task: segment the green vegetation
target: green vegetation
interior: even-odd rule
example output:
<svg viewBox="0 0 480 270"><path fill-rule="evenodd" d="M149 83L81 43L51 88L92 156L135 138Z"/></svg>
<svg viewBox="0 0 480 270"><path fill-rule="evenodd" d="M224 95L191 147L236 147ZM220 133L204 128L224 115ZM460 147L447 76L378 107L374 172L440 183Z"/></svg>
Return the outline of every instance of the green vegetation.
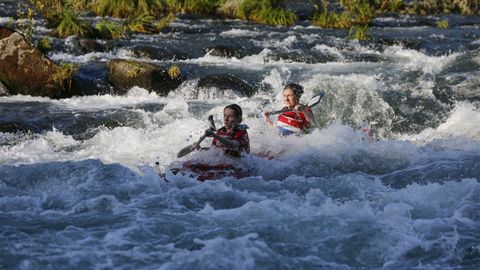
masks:
<svg viewBox="0 0 480 270"><path fill-rule="evenodd" d="M239 5L237 10L235 14L236 17L245 20L251 20L260 23L272 25L293 25L297 20L297 16L290 10L284 9L280 7L283 1L277 0L243 0Z"/></svg>
<svg viewBox="0 0 480 270"><path fill-rule="evenodd" d="M343 12L340 14L333 12L328 12L328 5L327 0L322 0L322 13L315 13L313 19L312 24L323 28L328 28L343 29L351 27L352 24L348 12Z"/></svg>
<svg viewBox="0 0 480 270"><path fill-rule="evenodd" d="M128 61L128 65L130 66L127 72L127 77L130 78L134 78L138 76L142 70L140 64L138 62L134 61Z"/></svg>
<svg viewBox="0 0 480 270"><path fill-rule="evenodd" d="M349 31L349 39L358 40L367 40L370 38L369 31L369 27L366 25L362 25L364 26L352 26Z"/></svg>
<svg viewBox="0 0 480 270"><path fill-rule="evenodd" d="M92 32L92 27L86 22L80 19L78 15L72 9L68 9L63 12L59 14L60 18L60 21L55 31L59 37L66 37L72 35L77 35L83 37L90 35Z"/></svg>
<svg viewBox="0 0 480 270"><path fill-rule="evenodd" d="M341 29L350 28L354 26L363 26L370 25L374 18L374 7L370 5L367 0L340 0L340 3L343 8L343 13L328 12L328 4L327 0L322 0L322 13L316 13L313 20L313 25L319 26L325 28L332 28Z"/></svg>
<svg viewBox="0 0 480 270"><path fill-rule="evenodd" d="M341 4L351 18L353 24L358 25L364 25L369 24L373 21L374 15L373 11L374 7L369 4L368 0L340 0Z"/></svg>
<svg viewBox="0 0 480 270"><path fill-rule="evenodd" d="M472 0L414 0L412 4L407 7L408 13L414 13L422 15L436 14L445 13L455 13L465 15L473 15L475 14L480 15L480 1Z"/></svg>
<svg viewBox="0 0 480 270"><path fill-rule="evenodd" d="M50 75L49 81L59 85L63 88L61 89L67 90L71 89L72 78L74 73L78 70L79 67L73 64L69 63L61 63L59 68L57 71Z"/></svg>
<svg viewBox="0 0 480 270"><path fill-rule="evenodd" d="M156 28L158 31L168 26L175 20L175 16L171 13L165 17L159 20L156 25Z"/></svg>
<svg viewBox="0 0 480 270"><path fill-rule="evenodd" d="M32 41L33 32L34 28L34 20L35 12L32 8L28 7L24 4L22 2L18 2L17 9L17 15L20 20L20 22L18 26L18 30L24 35L27 40Z"/></svg>
<svg viewBox="0 0 480 270"><path fill-rule="evenodd" d="M375 10L380 14L384 13L397 12L405 8L405 4L404 0L378 0L377 2L376 0Z"/></svg>
<svg viewBox="0 0 480 270"><path fill-rule="evenodd" d="M175 14L184 13L207 15L226 16L271 25L293 25L298 19L296 13L284 7L288 0L239 0L235 1L219 0L20 0L18 13L20 18L29 18L29 24L18 26L27 37L33 30L33 19L35 12L41 13L48 22L50 27L56 28L56 33L61 37L72 35L86 36L96 33L102 37L119 38L128 33L154 33L167 26L174 20ZM375 17L388 13L418 14L423 15L450 13L454 13L466 15L480 15L480 1L470 0L327 0L310 0L315 8L312 24L323 28L346 29L351 29L350 33L359 33L371 25ZM120 30L115 24L102 21L95 26L96 31L88 24L82 20L79 14L88 14L89 12L102 17L108 16L124 19ZM448 23L440 22L438 28L448 28ZM339 4L335 10L328 7L333 3Z"/></svg>
<svg viewBox="0 0 480 270"><path fill-rule="evenodd" d="M139 13L148 13L148 6L145 7L145 0L136 1L132 0L98 0L93 3L87 7L96 14L100 16L108 16L125 18L133 14L135 15Z"/></svg>
<svg viewBox="0 0 480 270"><path fill-rule="evenodd" d="M256 22L271 25L292 25L297 21L297 17L292 11L284 9L268 7L267 8L263 8L259 10L254 10L252 13L251 19Z"/></svg>
<svg viewBox="0 0 480 270"><path fill-rule="evenodd" d="M218 1L214 0L186 0L182 1L177 1L179 2L183 2L182 8L181 9L182 13L186 13L203 14L207 15L214 14L218 5ZM178 2L176 1L168 1L171 2Z"/></svg>
<svg viewBox="0 0 480 270"><path fill-rule="evenodd" d="M123 31L129 32L144 33L151 33L156 32L156 30L152 25L152 23L154 19L154 17L149 15L139 15L141 16L133 17L128 17L123 23Z"/></svg>
<svg viewBox="0 0 480 270"><path fill-rule="evenodd" d="M104 20L102 20L95 25L95 29L100 37L107 39L117 39L123 37L123 34L122 27L120 24L110 21Z"/></svg>
<svg viewBox="0 0 480 270"><path fill-rule="evenodd" d="M448 21L444 20L440 20L437 25L438 28L443 29L447 29L449 26Z"/></svg>
<svg viewBox="0 0 480 270"><path fill-rule="evenodd" d="M47 52L51 50L52 48L52 42L50 38L46 36L36 42L36 47L43 52Z"/></svg>
<svg viewBox="0 0 480 270"><path fill-rule="evenodd" d="M28 0L28 1L32 6L36 8L37 11L41 13L50 24L55 24L54 22L58 20L59 14L62 13L62 10L66 9L67 6L62 3L61 0Z"/></svg>
<svg viewBox="0 0 480 270"><path fill-rule="evenodd" d="M181 71L177 64L176 66L175 64L173 65L172 65L168 68L167 72L170 77L170 78L174 79L178 78L181 75Z"/></svg>

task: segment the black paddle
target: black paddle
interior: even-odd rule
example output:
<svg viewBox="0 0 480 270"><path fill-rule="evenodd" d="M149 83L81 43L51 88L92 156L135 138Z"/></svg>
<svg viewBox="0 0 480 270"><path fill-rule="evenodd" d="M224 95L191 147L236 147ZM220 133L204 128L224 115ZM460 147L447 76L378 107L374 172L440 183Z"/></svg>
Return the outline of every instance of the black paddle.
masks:
<svg viewBox="0 0 480 270"><path fill-rule="evenodd" d="M195 145L200 145L200 143L208 136L205 134L201 136L197 142L191 145L189 145L180 150L177 155L177 158L180 158L190 153L195 150ZM209 123L209 129L212 129L210 130L215 131L216 130L213 118L213 115L209 115L208 119Z"/></svg>
<svg viewBox="0 0 480 270"><path fill-rule="evenodd" d="M318 104L321 100L325 94L324 90L323 92L322 90L320 93L311 98L307 104L305 106L309 108L311 108ZM294 111L294 109L283 109L281 110L273 111L269 112L269 116L270 115L280 114L286 112Z"/></svg>

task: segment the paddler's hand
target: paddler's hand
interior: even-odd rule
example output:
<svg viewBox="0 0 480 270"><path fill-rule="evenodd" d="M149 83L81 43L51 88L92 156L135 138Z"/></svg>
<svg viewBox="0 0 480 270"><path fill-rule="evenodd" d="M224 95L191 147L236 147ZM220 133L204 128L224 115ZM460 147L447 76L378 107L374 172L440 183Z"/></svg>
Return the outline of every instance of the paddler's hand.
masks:
<svg viewBox="0 0 480 270"><path fill-rule="evenodd" d="M265 121L271 126L273 126L273 123L271 119L270 118L270 112L266 111L268 112L263 112L264 118Z"/></svg>
<svg viewBox="0 0 480 270"><path fill-rule="evenodd" d="M215 133L215 131L211 129L208 129L205 131L205 135L208 137L212 137Z"/></svg>
<svg viewBox="0 0 480 270"><path fill-rule="evenodd" d="M300 104L299 104L294 107L295 111L302 112L305 110L305 106L304 106Z"/></svg>
<svg viewBox="0 0 480 270"><path fill-rule="evenodd" d="M193 148L191 149L198 150L200 149L200 145L198 143L194 143L194 145L193 143L191 147Z"/></svg>

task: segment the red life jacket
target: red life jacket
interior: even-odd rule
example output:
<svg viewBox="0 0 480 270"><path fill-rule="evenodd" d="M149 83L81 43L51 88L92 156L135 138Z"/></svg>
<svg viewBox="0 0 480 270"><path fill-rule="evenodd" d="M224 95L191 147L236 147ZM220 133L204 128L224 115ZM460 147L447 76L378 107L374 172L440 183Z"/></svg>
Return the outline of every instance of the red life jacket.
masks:
<svg viewBox="0 0 480 270"><path fill-rule="evenodd" d="M250 150L248 133L245 127L239 127L233 134L227 131L224 126L216 131L216 134L222 137L230 140L234 140L239 142L239 150L230 149L225 145L216 139L214 138L211 145L224 149L226 154L236 157L241 157L241 152L250 153Z"/></svg>
<svg viewBox="0 0 480 270"><path fill-rule="evenodd" d="M290 111L292 112L285 112L279 115L277 125L279 132L283 135L297 134L304 133L311 125L311 123L307 121L306 117L305 117L304 113L300 112L296 112ZM312 112L310 108L305 108L309 111Z"/></svg>

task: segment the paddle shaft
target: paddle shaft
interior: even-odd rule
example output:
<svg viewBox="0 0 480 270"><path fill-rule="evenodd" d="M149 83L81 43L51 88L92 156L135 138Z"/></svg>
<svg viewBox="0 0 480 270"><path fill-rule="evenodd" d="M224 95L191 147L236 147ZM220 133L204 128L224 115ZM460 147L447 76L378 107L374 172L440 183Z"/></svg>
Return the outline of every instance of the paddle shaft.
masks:
<svg viewBox="0 0 480 270"><path fill-rule="evenodd" d="M202 141L207 137L207 134L203 134L195 144L189 145L180 150L177 155L177 158L180 158L190 153L195 150L194 146L196 145L199 146ZM213 118L213 115L209 115L208 119L209 123L209 126L211 130L216 130Z"/></svg>
<svg viewBox="0 0 480 270"><path fill-rule="evenodd" d="M273 115L280 114L286 112L296 111L294 110L296 109L284 109L280 110L274 111L269 112L269 115ZM307 106L306 106L304 107L311 108Z"/></svg>

